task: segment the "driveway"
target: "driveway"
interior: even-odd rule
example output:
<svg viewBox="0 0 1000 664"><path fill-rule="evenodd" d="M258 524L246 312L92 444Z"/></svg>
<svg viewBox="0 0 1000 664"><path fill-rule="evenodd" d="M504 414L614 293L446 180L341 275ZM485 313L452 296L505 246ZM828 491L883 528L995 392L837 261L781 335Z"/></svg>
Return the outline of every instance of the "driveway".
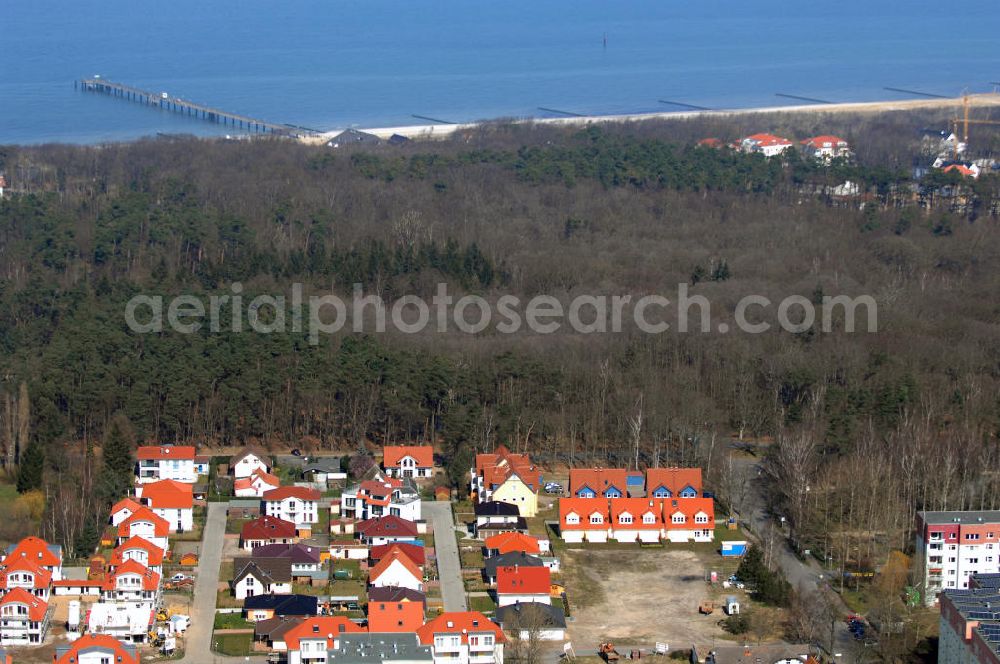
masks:
<svg viewBox="0 0 1000 664"><path fill-rule="evenodd" d="M424 516L430 521L433 529L439 579L445 611L468 611L460 559L456 538L456 532L450 502L423 501Z"/></svg>
<svg viewBox="0 0 1000 664"><path fill-rule="evenodd" d="M211 648L216 602L226 525L226 514L228 503L213 502L208 504L206 521L204 530L193 601L191 607L191 624L185 636L185 656L179 661L183 664L208 664L244 662L248 660L243 657L225 657L212 652ZM267 658L251 658L251 662L265 662Z"/></svg>

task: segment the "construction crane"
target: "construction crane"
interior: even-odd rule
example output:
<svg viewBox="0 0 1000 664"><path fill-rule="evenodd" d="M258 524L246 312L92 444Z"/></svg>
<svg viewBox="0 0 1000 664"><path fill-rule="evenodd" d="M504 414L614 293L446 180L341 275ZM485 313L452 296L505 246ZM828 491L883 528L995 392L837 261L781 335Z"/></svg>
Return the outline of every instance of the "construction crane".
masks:
<svg viewBox="0 0 1000 664"><path fill-rule="evenodd" d="M961 118L956 117L952 119L952 126L953 132L956 138L953 148L953 157L957 161L959 145L964 144L967 148L969 139L969 124L988 125L1000 125L1000 120L992 120L974 119L970 118L970 96L995 96L991 94L987 95L974 95L964 94L962 98L963 113ZM959 132L960 124L962 129L961 134Z"/></svg>

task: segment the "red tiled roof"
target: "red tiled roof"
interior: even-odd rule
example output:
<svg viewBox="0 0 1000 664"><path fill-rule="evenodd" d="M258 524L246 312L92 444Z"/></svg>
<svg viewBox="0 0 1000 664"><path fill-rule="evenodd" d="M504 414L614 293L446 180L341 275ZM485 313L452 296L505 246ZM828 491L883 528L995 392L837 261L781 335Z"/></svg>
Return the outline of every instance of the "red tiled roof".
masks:
<svg viewBox="0 0 1000 664"><path fill-rule="evenodd" d="M157 546L139 536L132 536L125 542L114 549L109 565L115 567L122 565L126 560L124 556L125 552L132 550L141 550L146 551L148 556L147 560L150 567L162 565L163 559L163 551Z"/></svg>
<svg viewBox="0 0 1000 664"><path fill-rule="evenodd" d="M519 532L511 531L496 534L487 538L484 543L486 549L497 550L500 555L511 552L520 552L530 554L536 554L540 553L540 546L537 538Z"/></svg>
<svg viewBox="0 0 1000 664"><path fill-rule="evenodd" d="M132 514L142 506L138 502L130 497L126 497L113 505L110 512L112 516L123 510L128 509Z"/></svg>
<svg viewBox="0 0 1000 664"><path fill-rule="evenodd" d="M531 463L529 455L511 453L505 446L501 445L494 454L477 454L476 459L477 475L483 478L483 482L486 487L493 488L502 484L513 475L517 475L528 487L537 492L539 487L541 472Z"/></svg>
<svg viewBox="0 0 1000 664"><path fill-rule="evenodd" d="M400 517L392 515L382 517L378 517L359 522L355 527L356 533L370 537L414 537L418 534L416 524Z"/></svg>
<svg viewBox="0 0 1000 664"><path fill-rule="evenodd" d="M624 469L578 468L570 469L569 476L570 494L574 496L582 489L589 488L599 496L606 490L612 487L616 488L623 496L627 494L627 481L628 471Z"/></svg>
<svg viewBox="0 0 1000 664"><path fill-rule="evenodd" d="M369 557L370 561L375 564L394 550L398 550L403 553L416 564L421 566L425 564L425 553L424 548L418 545L404 542L395 542L374 547L370 550Z"/></svg>
<svg viewBox="0 0 1000 664"><path fill-rule="evenodd" d="M159 586L160 574L133 559L129 559L116 568L113 572L109 573L103 585L103 589L109 591L116 589L116 581L118 577L126 575L139 575L142 585L142 590L147 591L155 591Z"/></svg>
<svg viewBox="0 0 1000 664"><path fill-rule="evenodd" d="M280 487L280 480L277 476L266 472L257 467L250 476L236 479L234 483L234 489L246 489L253 488L258 481L263 482L265 485L277 488Z"/></svg>
<svg viewBox="0 0 1000 664"><path fill-rule="evenodd" d="M45 601L21 588L14 588L4 595L0 600L0 606L4 606L10 604L23 604L27 606L29 620L33 622L42 622L47 611L48 605Z"/></svg>
<svg viewBox="0 0 1000 664"><path fill-rule="evenodd" d="M117 664L138 664L137 659L131 655L117 639L109 635L103 634L86 634L71 643L68 650L59 658L54 660L54 664L72 664L80 661L80 655L92 650L105 650L111 653L111 660Z"/></svg>
<svg viewBox="0 0 1000 664"><path fill-rule="evenodd" d="M398 550L394 550L389 554L382 558L378 564L369 571L369 582L373 583L378 579L392 566L393 562L398 561L417 581L421 581L423 576L421 571L417 564L404 553Z"/></svg>
<svg viewBox="0 0 1000 664"><path fill-rule="evenodd" d="M460 635L463 644L467 644L469 634L493 633L497 643L502 643L506 641L501 628L480 612L476 611L450 612L442 613L417 630L417 635L422 645L433 645L435 634L449 634Z"/></svg>
<svg viewBox="0 0 1000 664"><path fill-rule="evenodd" d="M959 173L964 176L973 176L975 173L971 169L964 165L960 164L951 164L942 169L945 173L952 171L955 171Z"/></svg>
<svg viewBox="0 0 1000 664"><path fill-rule="evenodd" d="M831 135L821 135L801 140L801 145L811 146L817 148L823 147L828 143L830 148L847 147L847 141L839 137Z"/></svg>
<svg viewBox="0 0 1000 664"><path fill-rule="evenodd" d="M118 525L118 536L128 538L132 537L130 527L133 523L142 522L151 522L154 527L154 537L167 537L169 533L169 523L164 519L153 512L150 508L144 506Z"/></svg>
<svg viewBox="0 0 1000 664"><path fill-rule="evenodd" d="M266 514L243 525L241 532L241 541L253 540L286 539L295 537L297 531L295 524Z"/></svg>
<svg viewBox="0 0 1000 664"><path fill-rule="evenodd" d="M660 530L663 526L663 500L648 498L618 498L610 500L611 522L613 527L625 530ZM624 524L620 522L620 517L625 513L632 517L632 524ZM651 512L653 516L653 523L645 523L643 517Z"/></svg>
<svg viewBox="0 0 1000 664"><path fill-rule="evenodd" d="M675 497L689 485L700 495L702 490L702 470L698 468L686 468L670 467L668 468L651 468L646 471L646 495L651 496L658 488L663 487L671 491L671 497Z"/></svg>
<svg viewBox="0 0 1000 664"><path fill-rule="evenodd" d="M548 567L542 566L505 566L497 568L497 594L549 594L551 581L551 573Z"/></svg>
<svg viewBox="0 0 1000 664"><path fill-rule="evenodd" d="M387 468L398 468L402 459L408 456L414 458L417 467L426 468L433 467L433 448L428 445L419 446L415 445L407 446L384 446L383 451L383 465Z"/></svg>
<svg viewBox="0 0 1000 664"><path fill-rule="evenodd" d="M34 582L32 588L37 589L46 588L50 585L52 577L52 573L40 566L32 559L25 557L19 557L15 558L8 556L0 567L0 590L4 590L8 588L8 574L14 572L26 572L34 575Z"/></svg>
<svg viewBox="0 0 1000 664"><path fill-rule="evenodd" d="M308 618L296 627L285 633L285 641L289 651L299 650L301 639L326 639L326 649L332 649L334 640L344 633L363 633L367 630L345 617L341 616L333 617L324 616Z"/></svg>
<svg viewBox="0 0 1000 664"><path fill-rule="evenodd" d="M194 460L195 456L195 448L192 446L142 446L137 449L136 454L138 460Z"/></svg>
<svg viewBox="0 0 1000 664"><path fill-rule="evenodd" d="M663 500L664 507L663 511L665 527L668 530L715 529L714 510L714 500L709 498L672 499ZM672 516L679 512L685 516L685 524L672 524ZM708 518L707 523L699 524L695 522L695 516L702 511Z"/></svg>
<svg viewBox="0 0 1000 664"><path fill-rule="evenodd" d="M321 497L321 493L317 490L306 487L292 486L282 486L265 492L262 497L266 501L280 501L292 497L305 501L318 501Z"/></svg>
<svg viewBox="0 0 1000 664"><path fill-rule="evenodd" d="M368 628L371 633L386 633L397 632L414 633L424 625L424 606L422 602L406 601L402 602L368 602Z"/></svg>
<svg viewBox="0 0 1000 664"><path fill-rule="evenodd" d="M560 530L573 530L604 529L608 528L609 514L609 501L605 498L563 498L559 499ZM590 516L597 511L603 518L603 523L599 525L590 524ZM566 524L566 516L573 513L579 516L580 524Z"/></svg>
<svg viewBox="0 0 1000 664"><path fill-rule="evenodd" d="M44 567L57 567L61 566L62 562L61 556L53 552L47 542L39 537L29 536L19 541L15 547L5 556L4 563L15 557L26 558L30 558L38 564Z"/></svg>
<svg viewBox="0 0 1000 664"><path fill-rule="evenodd" d="M183 483L167 479L145 484L141 489L141 500L150 507L156 509L193 509L193 486L188 483Z"/></svg>
<svg viewBox="0 0 1000 664"><path fill-rule="evenodd" d="M759 133L748 136L743 140L749 140L760 146L777 146L790 145L793 143L788 139L767 133Z"/></svg>

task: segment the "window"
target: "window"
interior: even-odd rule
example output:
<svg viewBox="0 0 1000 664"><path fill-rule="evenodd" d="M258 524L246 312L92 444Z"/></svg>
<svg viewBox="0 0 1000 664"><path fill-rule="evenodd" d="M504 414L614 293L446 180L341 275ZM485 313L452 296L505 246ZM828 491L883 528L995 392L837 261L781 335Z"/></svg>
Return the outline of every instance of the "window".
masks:
<svg viewBox="0 0 1000 664"><path fill-rule="evenodd" d="M976 558L969 558L968 561L969 564L978 564L979 560L978 557L974 557Z"/></svg>
<svg viewBox="0 0 1000 664"><path fill-rule="evenodd" d="M656 489L653 493L654 498L668 498L672 496L670 490L666 488L661 486Z"/></svg>
<svg viewBox="0 0 1000 664"><path fill-rule="evenodd" d="M571 513L566 516L566 523L569 525L575 525L579 524L580 520L579 514Z"/></svg>
<svg viewBox="0 0 1000 664"><path fill-rule="evenodd" d="M494 642L494 638L493 635L484 635L483 640L483 645L487 646L491 646L494 645L493 640Z"/></svg>
<svg viewBox="0 0 1000 664"><path fill-rule="evenodd" d="M671 518L671 522L675 524L684 524L686 521L686 517L681 513L675 513Z"/></svg>
<svg viewBox="0 0 1000 664"><path fill-rule="evenodd" d="M643 517L643 524L655 524L656 520L655 515L651 512L647 512Z"/></svg>
<svg viewBox="0 0 1000 664"><path fill-rule="evenodd" d="M619 522L622 524L632 524L634 518L630 514L624 513L619 516Z"/></svg>
<svg viewBox="0 0 1000 664"><path fill-rule="evenodd" d="M590 524L603 524L603 516L598 513L593 513L590 517Z"/></svg>
<svg viewBox="0 0 1000 664"><path fill-rule="evenodd" d="M934 531L930 533L930 541L938 541L942 539L942 533L939 531Z"/></svg>
<svg viewBox="0 0 1000 664"><path fill-rule="evenodd" d="M708 523L709 519L708 519L707 515L700 513L699 514L695 516L695 522L701 524L703 524Z"/></svg>
<svg viewBox="0 0 1000 664"><path fill-rule="evenodd" d="M980 535L977 533L967 533L964 538L968 541L976 541L980 539Z"/></svg>

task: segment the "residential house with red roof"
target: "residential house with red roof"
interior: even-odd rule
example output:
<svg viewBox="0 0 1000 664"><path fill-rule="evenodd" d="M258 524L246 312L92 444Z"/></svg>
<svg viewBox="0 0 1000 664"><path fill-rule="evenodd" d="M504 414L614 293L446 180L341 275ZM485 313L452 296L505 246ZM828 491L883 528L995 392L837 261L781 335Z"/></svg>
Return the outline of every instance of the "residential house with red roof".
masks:
<svg viewBox="0 0 1000 664"><path fill-rule="evenodd" d="M538 509L538 494L542 479L541 472L530 460L529 455L513 453L501 444L494 453L477 454L471 473L470 489L478 503L493 501L505 502L516 506L521 516L526 518L536 516Z"/></svg>
<svg viewBox="0 0 1000 664"><path fill-rule="evenodd" d="M162 573L162 568L164 556L164 551L154 544L138 536L133 536L115 548L108 564L109 569L113 570L131 559L158 573Z"/></svg>
<svg viewBox="0 0 1000 664"><path fill-rule="evenodd" d="M280 487L280 479L276 476L260 469L255 469L249 476L236 478L234 482L234 493L236 497L253 497L260 498L266 493Z"/></svg>
<svg viewBox="0 0 1000 664"><path fill-rule="evenodd" d="M322 495L318 490L305 487L293 486L283 486L263 493L262 500L264 514L275 517L295 524L305 537L307 531L311 533L312 525L319 522L319 503Z"/></svg>
<svg viewBox="0 0 1000 664"><path fill-rule="evenodd" d="M498 567L496 574L497 583L496 588L498 606L505 606L514 604L535 602L545 604L551 604L550 590L551 582L551 573L548 567L542 566L515 566Z"/></svg>
<svg viewBox="0 0 1000 664"><path fill-rule="evenodd" d="M359 634L368 631L344 616L331 617L330 616L308 618L284 634L288 652L288 664L327 664L330 650L338 649L341 637L346 634Z"/></svg>
<svg viewBox="0 0 1000 664"><path fill-rule="evenodd" d="M197 475L195 471L195 448L190 446L159 445L161 446L141 446L136 451L137 462L136 469L136 482L140 484L168 479L193 484L197 481Z"/></svg>
<svg viewBox="0 0 1000 664"><path fill-rule="evenodd" d="M422 569L401 550L396 549L385 556L369 571L369 585L375 587L401 587L423 592L424 590Z"/></svg>
<svg viewBox="0 0 1000 664"><path fill-rule="evenodd" d="M760 153L767 157L771 157L776 156L791 148L793 144L791 140L768 133L759 133L745 137L740 141L739 146L742 151L748 153Z"/></svg>
<svg viewBox="0 0 1000 664"><path fill-rule="evenodd" d="M383 468L390 477L399 478L411 478L422 479L431 478L434 473L434 467L433 448L428 445L409 445L405 446L383 446Z"/></svg>
<svg viewBox="0 0 1000 664"><path fill-rule="evenodd" d="M664 538L671 542L710 542L714 540L715 520L713 498L697 498L664 500Z"/></svg>
<svg viewBox="0 0 1000 664"><path fill-rule="evenodd" d="M620 542L630 542L655 543L660 541L664 526L663 515L663 500L651 498L619 498L610 501L610 517L611 537Z"/></svg>
<svg viewBox="0 0 1000 664"><path fill-rule="evenodd" d="M101 598L103 602L125 602L148 603L154 605L159 601L161 586L161 575L137 561L132 559L124 561L106 576L102 589Z"/></svg>
<svg viewBox="0 0 1000 664"><path fill-rule="evenodd" d="M418 528L415 523L395 516L385 516L359 522L355 527L355 533L362 542L372 547L398 542L411 542L417 538Z"/></svg>
<svg viewBox="0 0 1000 664"><path fill-rule="evenodd" d="M157 546L164 551L168 551L169 545L168 536L171 528L167 521L155 513L148 507L142 506L140 509L119 524L117 544L122 544L133 537L140 537Z"/></svg>
<svg viewBox="0 0 1000 664"><path fill-rule="evenodd" d="M50 573L53 580L60 580L62 576L62 547L57 544L50 544L39 537L29 536L9 546L0 561L0 563L7 563L14 559L25 558L33 560L38 566Z"/></svg>
<svg viewBox="0 0 1000 664"><path fill-rule="evenodd" d="M425 563L425 551L423 547L417 544L405 542L393 542L393 543L372 547L369 553L369 562L370 566L376 565L386 556L397 550L403 553L411 560L419 566L423 567Z"/></svg>
<svg viewBox="0 0 1000 664"><path fill-rule="evenodd" d="M295 524L272 516L265 515L244 524L240 534L240 548L249 551L262 546L274 544L290 544L298 542L298 538Z"/></svg>
<svg viewBox="0 0 1000 664"><path fill-rule="evenodd" d="M369 631L373 633L394 633L398 632L415 633L423 626L425 614L423 603L411 601L389 602L375 602L369 601L367 608Z"/></svg>
<svg viewBox="0 0 1000 664"><path fill-rule="evenodd" d="M272 469L272 464L271 457L264 451L252 448L247 448L230 458L229 471L235 479L250 478L255 472L260 472L266 474L270 474Z"/></svg>
<svg viewBox="0 0 1000 664"><path fill-rule="evenodd" d="M421 499L417 489L410 480L389 478L362 481L359 485L346 489L341 495L340 512L342 518L351 518L362 520L388 515L392 515L411 521L419 521L421 517Z"/></svg>
<svg viewBox="0 0 1000 664"><path fill-rule="evenodd" d="M493 535L485 540L484 545L486 552L486 558L513 552L535 555L548 551L548 543L546 539L544 548L539 538L514 531L510 531Z"/></svg>
<svg viewBox="0 0 1000 664"><path fill-rule="evenodd" d="M615 498L630 496L629 487L637 485L641 487L642 481L641 474L631 473L634 477L630 483L630 472L624 469L588 468L572 468L569 473L570 495L579 498L592 498L596 497Z"/></svg>
<svg viewBox="0 0 1000 664"><path fill-rule="evenodd" d="M57 646L55 651L54 664L140 664L135 644L123 643L114 637L106 634L86 634L68 645Z"/></svg>
<svg viewBox="0 0 1000 664"><path fill-rule="evenodd" d="M654 498L694 498L700 496L702 492L702 468L690 468L668 467L666 468L647 468L645 484L646 488L645 496Z"/></svg>
<svg viewBox="0 0 1000 664"><path fill-rule="evenodd" d="M560 521L560 533L563 540L569 543L596 542L607 542L608 538L610 515L609 499L600 498L561 498L559 502Z"/></svg>
<svg viewBox="0 0 1000 664"><path fill-rule="evenodd" d="M845 139L832 135L820 135L805 139L800 142L806 155L819 160L830 160L836 158L847 158L851 156L851 152L849 144Z"/></svg>
<svg viewBox="0 0 1000 664"><path fill-rule="evenodd" d="M475 611L466 612L444 612L417 630L417 636L422 644L431 646L435 664L453 664L474 662L478 664L503 664L503 650L506 639L500 626L486 618L482 613Z"/></svg>
<svg viewBox="0 0 1000 664"><path fill-rule="evenodd" d="M193 485L170 479L166 479L137 486L136 490L140 503L150 508L156 514L168 522L170 532L182 533L193 530L193 510L194 504Z"/></svg>
<svg viewBox="0 0 1000 664"><path fill-rule="evenodd" d="M46 600L32 594L23 588L17 587L4 594L0 601L0 646L11 646L39 644L44 641L50 618L49 608Z"/></svg>
<svg viewBox="0 0 1000 664"><path fill-rule="evenodd" d="M0 595L4 595L15 590L23 590L36 597L48 601L52 580L52 573L38 564L37 559L25 556L8 556L0 566Z"/></svg>
<svg viewBox="0 0 1000 664"><path fill-rule="evenodd" d="M113 505L110 512L110 522L112 526L117 526L123 521L139 510L142 505L135 499L127 497L120 500Z"/></svg>

